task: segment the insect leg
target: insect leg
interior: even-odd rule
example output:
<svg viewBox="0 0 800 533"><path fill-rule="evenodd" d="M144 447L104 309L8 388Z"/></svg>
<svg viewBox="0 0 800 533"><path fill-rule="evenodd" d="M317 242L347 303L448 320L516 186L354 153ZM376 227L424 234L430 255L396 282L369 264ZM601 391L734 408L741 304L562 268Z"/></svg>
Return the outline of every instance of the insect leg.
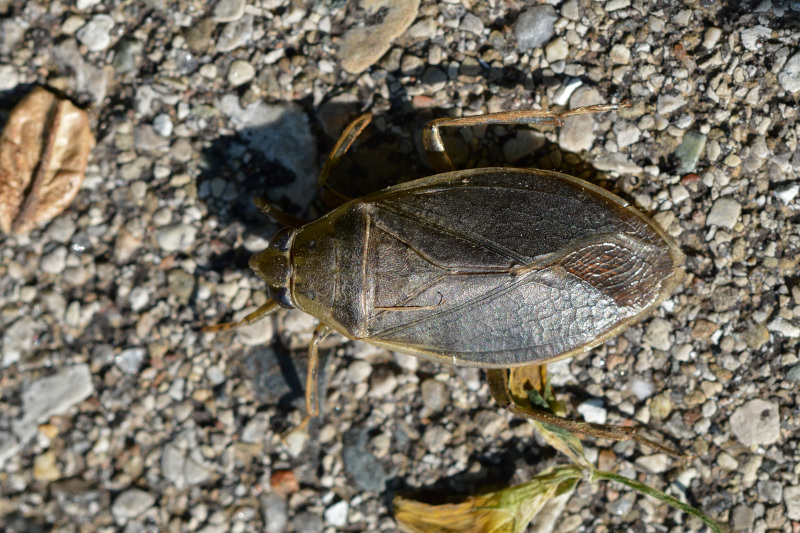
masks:
<svg viewBox="0 0 800 533"><path fill-rule="evenodd" d="M331 327L321 323L315 330L309 347L306 386L306 409L308 417L315 417L319 415L318 384L318 368L319 364L318 349L319 343L332 331Z"/></svg>
<svg viewBox="0 0 800 533"><path fill-rule="evenodd" d="M224 331L228 331L236 328L252 324L259 321L276 312L280 307L278 303L270 299L263 305L253 312L249 314L241 320L237 322L222 323L210 326L205 326L201 328L201 331L206 332L211 332L216 333Z"/></svg>
<svg viewBox="0 0 800 533"><path fill-rule="evenodd" d="M674 456L681 457L685 454L639 435L639 427L628 427L597 424L573 420L561 417L548 412L517 404L509 392L507 369L488 369L487 374L491 392L496 402L518 416L531 419L541 423L553 425L567 430L573 433L579 433L588 435L598 438L604 438L617 441L632 440Z"/></svg>
<svg viewBox="0 0 800 533"><path fill-rule="evenodd" d="M582 107L563 112L555 112L544 110L517 110L454 118L442 118L431 121L426 126L423 132L423 144L430 160L437 173L452 171L456 170L446 150L440 134L439 127L462 127L482 125L501 125L506 124L529 125L535 124L559 126L563 123L562 119L569 116L591 113L595 113L615 110L621 107L626 107L630 105L624 102L620 104L594 105Z"/></svg>
<svg viewBox="0 0 800 533"><path fill-rule="evenodd" d="M253 203L257 206L262 213L268 216L283 226L299 228L309 223L309 221L284 212L267 203L264 199L257 197L253 199Z"/></svg>
<svg viewBox="0 0 800 533"><path fill-rule="evenodd" d="M331 153L328 157L319 176L318 183L318 187L323 202L330 207L338 207L351 199L335 191L327 184L328 178L346 152L347 152L357 138L371 121L372 116L369 112L361 115L348 125L339 138Z"/></svg>

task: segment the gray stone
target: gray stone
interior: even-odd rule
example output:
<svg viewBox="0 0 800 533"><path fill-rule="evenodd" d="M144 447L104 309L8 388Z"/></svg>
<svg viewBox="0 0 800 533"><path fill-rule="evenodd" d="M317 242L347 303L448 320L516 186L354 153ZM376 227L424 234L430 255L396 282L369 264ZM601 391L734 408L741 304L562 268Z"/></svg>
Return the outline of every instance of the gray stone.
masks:
<svg viewBox="0 0 800 533"><path fill-rule="evenodd" d="M646 381L639 377L634 377L631 381L629 387L631 392L638 400L642 401L652 396L654 392L654 385L652 381Z"/></svg>
<svg viewBox="0 0 800 533"><path fill-rule="evenodd" d="M260 501L265 530L268 533L281 533L285 531L285 527L288 521L288 506L286 500L278 494L272 493L268 493L261 496Z"/></svg>
<svg viewBox="0 0 800 533"><path fill-rule="evenodd" d="M20 361L23 355L31 352L35 346L34 342L37 335L37 325L33 319L27 316L23 316L6 328L2 335L2 366L7 367Z"/></svg>
<svg viewBox="0 0 800 533"><path fill-rule="evenodd" d="M137 518L155 504L155 497L149 493L139 489L129 489L119 495L115 500L111 508L111 512L117 524L124 525L131 519Z"/></svg>
<svg viewBox="0 0 800 533"><path fill-rule="evenodd" d="M359 490L380 493L384 491L389 476L384 467L373 454L368 451L367 446L369 438L369 431L353 429L345 435L342 453L345 471Z"/></svg>
<svg viewBox="0 0 800 533"><path fill-rule="evenodd" d="M431 93L435 93L441 91L446 85L448 79L446 73L440 69L435 67L429 67L424 72L421 79L422 83L428 86Z"/></svg>
<svg viewBox="0 0 800 533"><path fill-rule="evenodd" d="M54 219L47 227L47 236L57 242L64 244L68 243L71 238L74 234L76 229L75 221L68 217L64 216L61 216Z"/></svg>
<svg viewBox="0 0 800 533"><path fill-rule="evenodd" d="M186 251L191 249L194 245L198 229L190 224L177 224L168 226L159 229L156 239L159 246L163 251L170 253L178 251Z"/></svg>
<svg viewBox="0 0 800 533"><path fill-rule="evenodd" d="M657 100L657 113L660 115L666 115L678 109L687 103L683 97L671 95L660 95Z"/></svg>
<svg viewBox="0 0 800 533"><path fill-rule="evenodd" d="M44 272L52 274L58 274L62 273L66 265L67 249L63 247L59 247L51 252L43 256L40 261L39 268Z"/></svg>
<svg viewBox="0 0 800 533"><path fill-rule="evenodd" d="M747 446L772 444L778 441L780 437L780 425L778 405L761 399L753 399L738 407L730 418L731 430L741 443Z"/></svg>
<svg viewBox="0 0 800 533"><path fill-rule="evenodd" d="M460 30L469 32L477 35L481 35L484 29L484 25L481 19L475 15L471 13L467 13L463 18L460 23L459 28Z"/></svg>
<svg viewBox="0 0 800 533"><path fill-rule="evenodd" d="M115 362L118 368L127 374L137 374L143 362L147 355L147 350L140 347L135 348L129 348L122 351L115 357Z"/></svg>
<svg viewBox="0 0 800 533"><path fill-rule="evenodd" d="M642 470L648 473L655 474L659 474L667 471L669 467L669 457L663 453L658 453L650 455L638 457L635 461L635 465Z"/></svg>
<svg viewBox="0 0 800 533"><path fill-rule="evenodd" d="M752 531L753 525L755 521L755 511L749 506L745 505L741 505L734 508L732 515L731 524L734 531Z"/></svg>
<svg viewBox="0 0 800 533"><path fill-rule="evenodd" d="M774 480L762 480L757 482L757 489L759 500L773 504L779 503L782 498L783 485L779 482Z"/></svg>
<svg viewBox="0 0 800 533"><path fill-rule="evenodd" d="M800 184L796 183L790 183L788 184L783 184L775 188L774 192L774 196L780 200L786 205L790 204L800 193Z"/></svg>
<svg viewBox="0 0 800 533"><path fill-rule="evenodd" d="M237 21L226 24L215 42L215 47L218 52L229 52L246 45L252 40L253 34L253 26L254 20L252 15L246 15Z"/></svg>
<svg viewBox="0 0 800 533"><path fill-rule="evenodd" d="M448 393L446 385L440 381L430 378L422 382L421 389L422 400L425 407L431 411L435 412L442 411L448 400Z"/></svg>
<svg viewBox="0 0 800 533"><path fill-rule="evenodd" d="M117 74L126 74L136 70L137 61L139 61L143 52L143 44L139 41L135 39L122 39L115 48L115 51L112 66Z"/></svg>
<svg viewBox="0 0 800 533"><path fill-rule="evenodd" d="M177 297L181 303L188 303L195 290L196 282L195 276L181 269L172 269L167 274L168 289L170 293Z"/></svg>
<svg viewBox="0 0 800 533"><path fill-rule="evenodd" d="M596 169L603 171L614 172L621 174L640 174L643 169L635 163L629 160L625 154L618 152L609 155L603 156L595 160L593 163Z"/></svg>
<svg viewBox="0 0 800 533"><path fill-rule="evenodd" d="M103 14L96 15L76 32L77 39L91 51L96 52L102 51L107 49L111 43L111 37L110 33L116 23L111 16Z"/></svg>
<svg viewBox="0 0 800 533"><path fill-rule="evenodd" d="M154 127L148 124L139 124L134 130L134 147L139 151L164 151L168 149L169 145L169 139L157 133Z"/></svg>
<svg viewBox="0 0 800 533"><path fill-rule="evenodd" d="M777 317L766 325L768 331L778 333L787 338L796 338L800 337L800 328L787 321L787 320L781 317Z"/></svg>
<svg viewBox="0 0 800 533"><path fill-rule="evenodd" d="M155 132L163 137L168 137L172 134L173 128L173 124L171 118L168 114L164 113L158 115L154 117L152 125Z"/></svg>
<svg viewBox="0 0 800 533"><path fill-rule="evenodd" d="M533 130L524 129L517 131L515 137L505 142L503 146L503 153L507 162L513 163L543 147L546 141L544 134Z"/></svg>
<svg viewBox="0 0 800 533"><path fill-rule="evenodd" d="M669 322L660 318L654 318L647 326L643 339L644 341L655 349L663 351L667 351L672 347L672 342L670 335L672 328Z"/></svg>
<svg viewBox="0 0 800 533"><path fill-rule="evenodd" d="M35 435L38 425L53 416L67 413L69 409L83 401L94 393L94 388L89 367L86 363L61 368L53 375L39 379L31 383L23 390L22 395L23 417L12 422L13 430L21 442L25 443Z"/></svg>
<svg viewBox="0 0 800 533"><path fill-rule="evenodd" d="M425 447L429 452L434 453L440 452L444 447L452 438L452 434L440 425L429 425L422 438L423 443Z"/></svg>
<svg viewBox="0 0 800 533"><path fill-rule="evenodd" d="M740 32L741 41L744 48L749 51L756 51L761 45L759 41L763 41L769 39L772 33L772 30L762 25L757 25L743 29Z"/></svg>
<svg viewBox="0 0 800 533"><path fill-rule="evenodd" d="M229 83L234 86L244 85L254 79L256 72L252 64L244 60L236 60L232 62L228 72L227 78Z"/></svg>
<svg viewBox="0 0 800 533"><path fill-rule="evenodd" d="M686 133L681 143L675 150L675 155L679 161L679 165L676 172L680 174L692 172L695 168L705 148L707 137L700 133L691 131Z"/></svg>
<svg viewBox="0 0 800 533"><path fill-rule="evenodd" d="M56 46L53 50L53 57L60 73L67 81L68 87L73 94L85 93L91 95L93 103L99 104L105 99L108 86L108 79L105 72L85 60L78 49L78 43L73 39L69 39Z"/></svg>
<svg viewBox="0 0 800 533"><path fill-rule="evenodd" d="M513 28L519 50L523 52L540 47L549 41L552 37L555 23L559 19L554 7L549 5L537 5L526 10L518 17L513 26Z"/></svg>
<svg viewBox="0 0 800 533"><path fill-rule="evenodd" d="M219 0L212 11L212 19L218 22L233 22L241 19L245 12L246 0Z"/></svg>
<svg viewBox="0 0 800 533"><path fill-rule="evenodd" d="M588 150L592 147L595 139L595 119L590 113L566 118L558 133L558 143L562 150L569 152L578 153ZM570 108L599 104L602 102L602 97L596 89L585 87L578 87L569 99Z"/></svg>
<svg viewBox="0 0 800 533"><path fill-rule="evenodd" d="M732 229L738 220L742 209L741 205L735 199L728 197L721 197L716 200L712 206L705 223L709 226L714 225Z"/></svg>
<svg viewBox="0 0 800 533"><path fill-rule="evenodd" d="M781 87L785 90L794 94L800 91L800 51L791 57L786 63L781 71L778 75L778 80Z"/></svg>
<svg viewBox="0 0 800 533"><path fill-rule="evenodd" d="M347 523L347 518L349 511L349 502L342 500L329 506L324 512L324 516L325 522L334 527L344 527Z"/></svg>
<svg viewBox="0 0 800 533"><path fill-rule="evenodd" d="M641 130L636 125L626 121L616 121L612 128L616 136L616 140L617 144L620 149L625 148L639 141L641 137Z"/></svg>
<svg viewBox="0 0 800 533"><path fill-rule="evenodd" d="M568 57L569 51L569 44L561 37L554 39L545 47L545 57L550 64L566 59Z"/></svg>
<svg viewBox="0 0 800 533"><path fill-rule="evenodd" d="M306 511L297 514L292 520L292 530L297 532L314 533L321 533L324 528L324 524L322 518L316 514Z"/></svg>
<svg viewBox="0 0 800 533"><path fill-rule="evenodd" d="M465 76L476 76L481 73L482 67L479 61L475 58L470 56L465 58L460 67L460 73Z"/></svg>
<svg viewBox="0 0 800 533"><path fill-rule="evenodd" d="M785 377L788 381L795 383L800 383L800 363L793 366L786 372Z"/></svg>
<svg viewBox="0 0 800 533"><path fill-rule="evenodd" d="M605 401L601 398L590 398L578 405L577 410L579 414L581 414L586 422L600 424L605 424L607 420L607 410L605 406Z"/></svg>
<svg viewBox="0 0 800 533"><path fill-rule="evenodd" d="M783 498L786 509L786 517L792 520L800 520L800 485L796 485L783 488Z"/></svg>

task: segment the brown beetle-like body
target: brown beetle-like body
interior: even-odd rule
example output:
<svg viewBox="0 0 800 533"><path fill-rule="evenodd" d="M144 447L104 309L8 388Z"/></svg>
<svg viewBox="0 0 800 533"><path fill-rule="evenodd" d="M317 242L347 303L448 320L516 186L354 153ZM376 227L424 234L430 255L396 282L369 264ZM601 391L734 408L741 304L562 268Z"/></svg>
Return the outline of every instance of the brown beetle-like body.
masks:
<svg viewBox="0 0 800 533"><path fill-rule="evenodd" d="M489 124L559 124L565 116L613 110L617 105L583 107L562 113L519 111L432 121L425 130L424 145L438 174L351 200L325 188L328 174L370 120L368 114L359 118L344 131L319 178L327 199L340 206L316 221L305 222L261 203L262 210L287 226L274 235L268 248L251 259L251 268L269 284L271 301L241 322L250 324L282 307L297 308L320 320L310 348L306 403L310 414L317 414L316 383L317 343L331 331L392 350L443 363L488 368L494 397L517 413L608 438L631 438L630 428L575 428L548 415L521 410L510 404L503 368L545 363L583 353L646 316L670 295L682 278L683 253L662 229L620 198L585 181L556 172L508 168L489 168L455 171L441 140L438 127ZM228 329L229 324L210 329Z"/></svg>

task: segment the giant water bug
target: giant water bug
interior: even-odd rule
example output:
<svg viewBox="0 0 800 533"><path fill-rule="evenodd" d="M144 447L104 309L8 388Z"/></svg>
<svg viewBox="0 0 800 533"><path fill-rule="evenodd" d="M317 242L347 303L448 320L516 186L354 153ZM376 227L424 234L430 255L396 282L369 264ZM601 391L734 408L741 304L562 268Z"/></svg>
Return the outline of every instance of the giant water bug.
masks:
<svg viewBox="0 0 800 533"><path fill-rule="evenodd" d="M344 130L320 174L319 186L326 203L339 206L317 220L309 222L280 211L257 198L256 205L285 227L272 236L268 248L251 258L249 265L269 285L269 301L239 322L212 326L206 331L220 331L255 322L283 308L299 309L320 320L309 348L306 396L307 415L318 415L317 383L318 343L333 330L351 339L440 363L486 368L494 399L515 413L579 432L617 440L632 438L668 451L672 451L638 436L636 428L581 423L516 405L508 391L507 368L543 364L584 353L647 316L672 293L682 278L684 256L675 243L658 225L618 196L580 179L552 171L515 168L487 168L456 170L445 148L438 128L501 124L559 125L568 116L616 110L625 104L582 107L559 113L540 110L521 110L430 121L424 130L423 142L436 174L381 190L361 198L349 199L327 185L329 174L372 118L363 114Z"/></svg>

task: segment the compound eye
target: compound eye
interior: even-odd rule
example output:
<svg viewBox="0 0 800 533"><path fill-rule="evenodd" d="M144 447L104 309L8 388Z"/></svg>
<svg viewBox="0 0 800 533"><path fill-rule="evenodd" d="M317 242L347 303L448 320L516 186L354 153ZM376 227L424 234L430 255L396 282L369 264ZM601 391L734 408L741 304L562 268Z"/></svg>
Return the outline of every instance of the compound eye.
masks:
<svg viewBox="0 0 800 533"><path fill-rule="evenodd" d="M279 230L272 236L269 243L269 247L282 252L288 252L291 244L293 234L295 230L294 228L287 227Z"/></svg>
<svg viewBox="0 0 800 533"><path fill-rule="evenodd" d="M294 309L295 307L292 301L289 290L285 288L275 288L277 289L270 288L270 297L275 301L282 307L288 309Z"/></svg>

